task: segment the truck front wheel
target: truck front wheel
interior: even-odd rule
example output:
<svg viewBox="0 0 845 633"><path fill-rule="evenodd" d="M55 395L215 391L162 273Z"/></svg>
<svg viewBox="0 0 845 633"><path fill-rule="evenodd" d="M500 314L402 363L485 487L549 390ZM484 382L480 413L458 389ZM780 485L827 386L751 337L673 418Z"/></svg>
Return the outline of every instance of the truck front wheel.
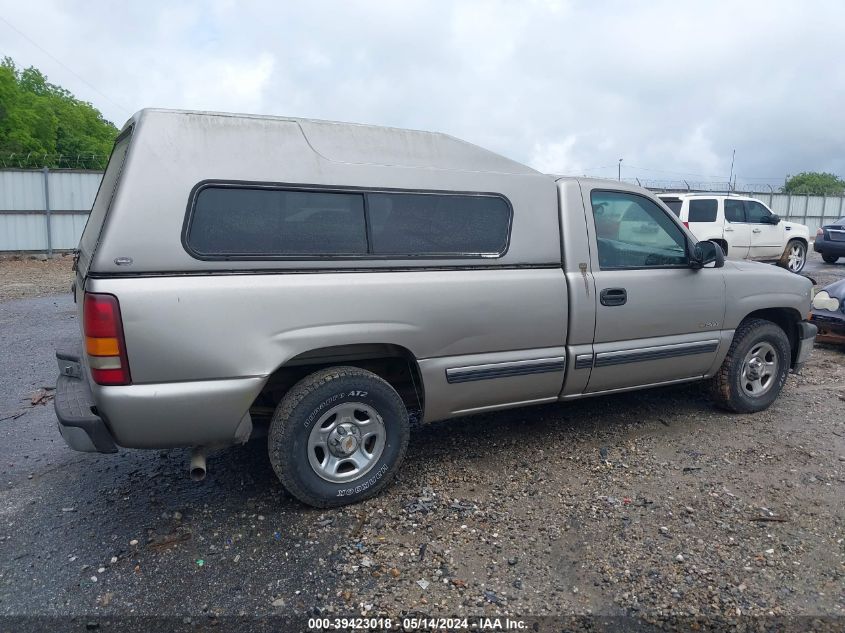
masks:
<svg viewBox="0 0 845 633"><path fill-rule="evenodd" d="M355 367L332 367L315 372L301 380L284 397L275 411L269 431L268 448L272 467L286 489L295 497L306 504L323 508L341 506L373 497L388 484L400 467L409 439L409 423L407 411L400 397L390 384L371 372Z"/></svg>
<svg viewBox="0 0 845 633"><path fill-rule="evenodd" d="M728 353L718 372L711 380L711 392L717 406L731 411L745 413L756 412L768 408L780 393L786 381L790 365L791 353L789 341L784 331L774 323L763 319L749 319L742 322L736 331Z"/></svg>

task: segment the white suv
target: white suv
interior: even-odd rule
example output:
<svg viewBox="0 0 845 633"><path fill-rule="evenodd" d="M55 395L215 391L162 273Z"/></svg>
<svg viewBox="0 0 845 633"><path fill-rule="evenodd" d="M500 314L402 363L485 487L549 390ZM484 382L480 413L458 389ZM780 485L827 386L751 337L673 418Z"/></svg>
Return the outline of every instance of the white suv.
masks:
<svg viewBox="0 0 845 633"><path fill-rule="evenodd" d="M661 200L691 231L700 240L710 240L719 244L729 259L749 259L774 262L792 272L799 273L805 265L809 240L808 226L783 220L758 200L740 195L696 193L667 193L657 195Z"/></svg>

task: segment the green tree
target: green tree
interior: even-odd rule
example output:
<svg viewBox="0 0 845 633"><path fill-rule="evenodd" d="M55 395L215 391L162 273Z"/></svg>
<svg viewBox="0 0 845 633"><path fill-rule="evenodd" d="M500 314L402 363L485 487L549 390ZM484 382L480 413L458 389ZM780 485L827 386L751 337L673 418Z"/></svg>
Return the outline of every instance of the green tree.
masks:
<svg viewBox="0 0 845 633"><path fill-rule="evenodd" d="M789 178L782 189L783 193L802 194L829 195L845 195L845 181L831 173L819 172L803 172Z"/></svg>
<svg viewBox="0 0 845 633"><path fill-rule="evenodd" d="M118 132L117 128L89 103L75 98L69 91L48 82L46 77L35 67L19 70L11 58L7 57L0 62L0 166L47 167L79 167L100 168L104 166Z"/></svg>

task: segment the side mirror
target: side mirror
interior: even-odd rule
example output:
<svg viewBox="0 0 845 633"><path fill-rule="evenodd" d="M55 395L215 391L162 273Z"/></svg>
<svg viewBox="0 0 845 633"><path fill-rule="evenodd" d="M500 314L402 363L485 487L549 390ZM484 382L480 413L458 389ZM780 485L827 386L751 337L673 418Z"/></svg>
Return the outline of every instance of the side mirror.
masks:
<svg viewBox="0 0 845 633"><path fill-rule="evenodd" d="M711 241L700 241L695 244L690 262L690 267L694 269L699 269L710 263L714 263L716 268L720 268L724 266L724 253L721 246Z"/></svg>
<svg viewBox="0 0 845 633"><path fill-rule="evenodd" d="M774 225L778 225L781 221L781 217L776 214L772 214L771 216L770 223Z"/></svg>

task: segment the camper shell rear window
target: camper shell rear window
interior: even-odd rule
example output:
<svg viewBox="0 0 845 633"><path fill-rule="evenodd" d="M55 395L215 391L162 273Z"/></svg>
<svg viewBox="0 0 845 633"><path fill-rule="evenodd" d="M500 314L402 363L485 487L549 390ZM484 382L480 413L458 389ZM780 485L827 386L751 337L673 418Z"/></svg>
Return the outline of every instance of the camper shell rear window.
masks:
<svg viewBox="0 0 845 633"><path fill-rule="evenodd" d="M192 256L205 260L352 258L389 258L426 257L431 258L500 257L507 251L512 221L512 208L508 200L499 194L346 189L291 185L273 185L219 182L203 182L192 191L183 234L183 245Z"/></svg>

